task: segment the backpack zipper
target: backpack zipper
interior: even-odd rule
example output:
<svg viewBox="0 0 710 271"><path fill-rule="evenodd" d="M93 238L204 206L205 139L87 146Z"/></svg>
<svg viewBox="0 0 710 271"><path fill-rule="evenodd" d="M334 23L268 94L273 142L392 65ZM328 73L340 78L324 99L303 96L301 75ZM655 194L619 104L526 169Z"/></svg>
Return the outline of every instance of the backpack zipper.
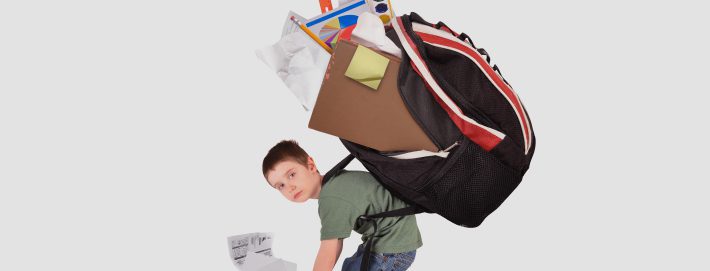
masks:
<svg viewBox="0 0 710 271"><path fill-rule="evenodd" d="M385 153L381 153L381 154L389 157L403 160L420 158L436 156L442 158L447 158L450 150L460 144L457 140L450 146L443 150L439 150L438 152L433 152L424 150L405 152L390 153L390 154Z"/></svg>
<svg viewBox="0 0 710 271"><path fill-rule="evenodd" d="M439 180L443 174L443 167L450 163L447 159L458 159L457 153L459 149L457 149L452 152L451 150L458 146L462 145L462 143L459 139L450 146L443 151L449 151L446 160L447 160L437 171L431 172L426 177L427 181L423 183L416 187L411 188L416 191L420 191L424 189L432 184L433 180Z"/></svg>
<svg viewBox="0 0 710 271"><path fill-rule="evenodd" d="M458 140L453 143L453 144L442 151L440 152L448 152L452 149L460 144L460 143Z"/></svg>

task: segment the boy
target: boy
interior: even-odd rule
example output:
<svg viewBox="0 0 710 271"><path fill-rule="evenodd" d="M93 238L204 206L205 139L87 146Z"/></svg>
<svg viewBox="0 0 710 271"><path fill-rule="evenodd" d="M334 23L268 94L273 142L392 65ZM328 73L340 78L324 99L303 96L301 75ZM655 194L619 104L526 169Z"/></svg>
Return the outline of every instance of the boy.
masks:
<svg viewBox="0 0 710 271"><path fill-rule="evenodd" d="M318 210L321 221L321 244L312 270L332 270L342 251L343 239L349 237L352 229L363 235L363 241L374 234L371 226L358 223L357 218L362 215L369 215L406 207L406 203L393 196L367 172L343 170L325 183L312 158L294 141L283 140L270 149L263 161L262 170L267 182L289 200L295 202L304 202L309 199L318 199ZM378 228L370 257L370 270L406 270L414 260L417 248L421 247L422 243L415 216L410 216L382 218L377 221ZM342 270L360 270L360 265L364 252L361 244L354 255L344 260Z"/></svg>

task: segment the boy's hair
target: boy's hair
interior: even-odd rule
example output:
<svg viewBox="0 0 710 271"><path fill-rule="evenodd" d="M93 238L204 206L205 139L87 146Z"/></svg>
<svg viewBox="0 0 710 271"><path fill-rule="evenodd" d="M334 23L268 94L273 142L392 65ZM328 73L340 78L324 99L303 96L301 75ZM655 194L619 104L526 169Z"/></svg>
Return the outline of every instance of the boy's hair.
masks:
<svg viewBox="0 0 710 271"><path fill-rule="evenodd" d="M300 147L296 141L292 140L283 140L270 149L267 154L264 158L262 165L262 169L264 177L266 178L267 172L271 170L279 163L287 160L291 160L296 162L304 166L307 166L308 160L309 155Z"/></svg>

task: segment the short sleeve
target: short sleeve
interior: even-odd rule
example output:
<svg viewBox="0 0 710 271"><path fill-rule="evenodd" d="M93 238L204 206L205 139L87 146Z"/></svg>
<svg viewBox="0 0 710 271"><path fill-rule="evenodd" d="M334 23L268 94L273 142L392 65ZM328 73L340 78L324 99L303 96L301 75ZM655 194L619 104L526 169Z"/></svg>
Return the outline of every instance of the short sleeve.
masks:
<svg viewBox="0 0 710 271"><path fill-rule="evenodd" d="M324 198L320 198L318 210L321 223L321 240L325 240L349 237L354 226L360 211L351 203L343 199L336 197L328 197Z"/></svg>

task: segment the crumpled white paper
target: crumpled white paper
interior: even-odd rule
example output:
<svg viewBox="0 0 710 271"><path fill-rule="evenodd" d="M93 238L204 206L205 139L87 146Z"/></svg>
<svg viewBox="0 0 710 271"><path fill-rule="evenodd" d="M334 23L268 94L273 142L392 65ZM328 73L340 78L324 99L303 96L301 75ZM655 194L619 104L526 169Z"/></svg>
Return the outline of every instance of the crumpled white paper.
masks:
<svg viewBox="0 0 710 271"><path fill-rule="evenodd" d="M300 30L283 36L281 40L272 46L268 46L256 51L257 57L270 67L285 84L297 98L306 111L311 111L314 105L331 55L321 47L305 33Z"/></svg>
<svg viewBox="0 0 710 271"><path fill-rule="evenodd" d="M397 47L395 43L386 36L383 22L381 20L377 15L367 12L360 15L358 18L357 24L353 30L351 36L351 40L367 47L379 50L400 58L402 57L402 51Z"/></svg>

